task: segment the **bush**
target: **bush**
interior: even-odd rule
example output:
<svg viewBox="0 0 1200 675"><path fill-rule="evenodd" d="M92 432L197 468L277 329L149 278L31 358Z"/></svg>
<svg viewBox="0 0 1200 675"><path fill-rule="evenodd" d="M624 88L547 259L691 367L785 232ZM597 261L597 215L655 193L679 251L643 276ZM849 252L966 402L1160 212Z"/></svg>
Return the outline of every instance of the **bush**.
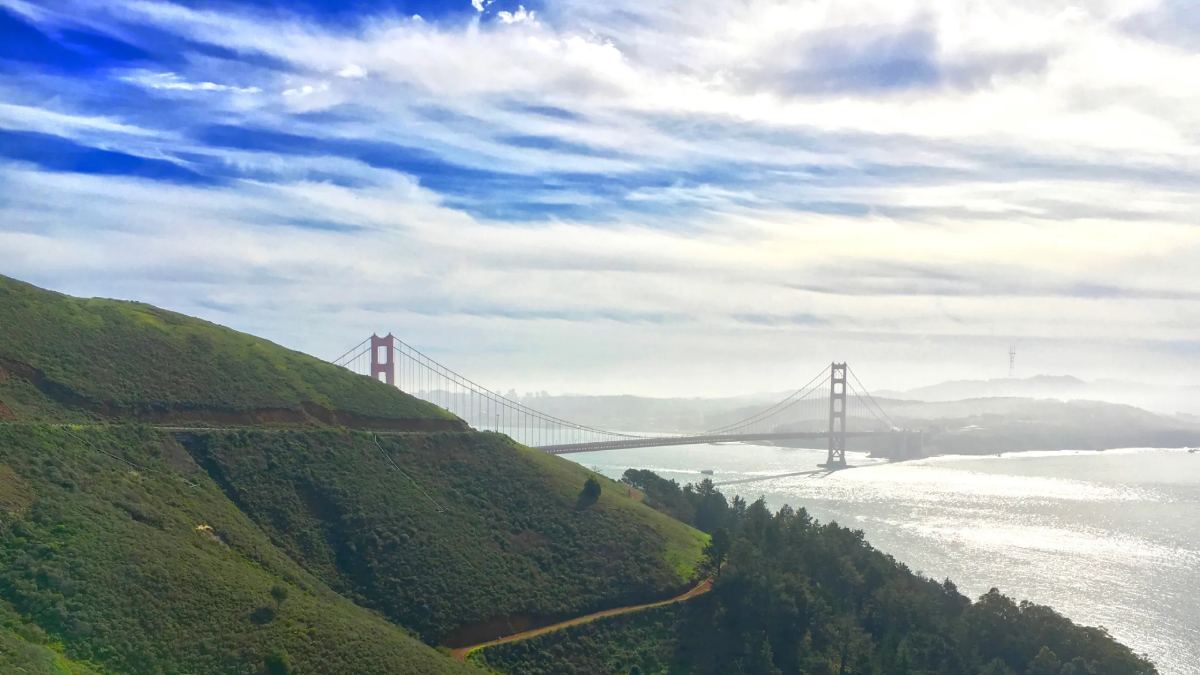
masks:
<svg viewBox="0 0 1200 675"><path fill-rule="evenodd" d="M601 494L601 486L594 476L588 476L576 502L576 510L582 510L594 505L599 499Z"/></svg>

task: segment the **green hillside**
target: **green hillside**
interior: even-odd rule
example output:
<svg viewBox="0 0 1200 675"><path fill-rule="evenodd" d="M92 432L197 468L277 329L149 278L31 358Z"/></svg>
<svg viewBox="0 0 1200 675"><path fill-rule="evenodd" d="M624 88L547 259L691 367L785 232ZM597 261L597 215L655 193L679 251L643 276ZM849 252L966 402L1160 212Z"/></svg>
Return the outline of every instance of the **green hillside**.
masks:
<svg viewBox="0 0 1200 675"><path fill-rule="evenodd" d="M54 428L42 426L0 425L0 646L4 659L36 665L34 672L70 672L71 663L89 663L105 673L277 673L286 661L298 672L413 673L462 673L465 669L381 617L341 597L278 550L167 433L131 427Z"/></svg>
<svg viewBox="0 0 1200 675"><path fill-rule="evenodd" d="M458 644L589 611L664 597L693 581L708 536L627 497L627 487L599 477L599 499L580 499L591 473L574 463L525 448L498 434L469 431L455 416L384 385L236 331L137 303L75 299L0 277L0 425L0 672L227 673L277 672L434 673L470 670L427 645Z"/></svg>
<svg viewBox="0 0 1200 675"><path fill-rule="evenodd" d="M80 299L44 290L0 275L0 419L35 420L134 419L155 422L195 422L225 424L337 424L366 428L410 430L462 429L463 425L452 414L387 386L303 354L221 326L140 303L100 299Z"/></svg>
<svg viewBox="0 0 1200 675"><path fill-rule="evenodd" d="M93 675L101 672L90 665L68 659L42 629L26 621L5 602L0 601L0 672L28 675Z"/></svg>
<svg viewBox="0 0 1200 675"><path fill-rule="evenodd" d="M462 644L594 610L659 598L685 587L693 578L707 536L626 497L627 487L603 478L599 502L579 509L579 494L590 472L576 464L519 446L494 433L452 433L390 436L342 432L268 432L180 434L185 446L227 490L231 498L287 553L334 588L414 630L433 643Z"/></svg>

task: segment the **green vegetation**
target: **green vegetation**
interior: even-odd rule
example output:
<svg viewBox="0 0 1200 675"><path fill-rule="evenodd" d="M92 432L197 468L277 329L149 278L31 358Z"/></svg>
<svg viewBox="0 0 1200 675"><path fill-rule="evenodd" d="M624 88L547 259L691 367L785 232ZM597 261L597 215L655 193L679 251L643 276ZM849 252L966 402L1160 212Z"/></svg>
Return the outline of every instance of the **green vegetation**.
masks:
<svg viewBox="0 0 1200 675"><path fill-rule="evenodd" d="M98 299L73 298L0 276L0 419L47 420L109 418L251 424L346 424L362 427L406 429L463 428L452 414L377 382L272 343L210 323L140 303Z"/></svg>
<svg viewBox="0 0 1200 675"><path fill-rule="evenodd" d="M467 644L534 625L606 608L660 599L687 586L695 575L706 536L627 497L627 487L596 476L574 463L518 446L503 436L490 433L450 433L387 436L344 432L245 432L180 433L184 444L236 502L289 555L336 590L419 633L430 643ZM580 485L594 484L594 502L580 510Z"/></svg>
<svg viewBox="0 0 1200 675"><path fill-rule="evenodd" d="M993 675L1131 675L1156 673L1152 665L1112 639L1101 629L1080 627L1045 606L1014 602L994 590L972 603L948 581L941 583L921 577L864 542L861 532L816 522L802 509L783 508L772 515L761 500L749 505L736 497L716 519L731 535L728 560L710 593L675 607L673 620L666 611L635 619L597 621L523 643L504 644L484 650L475 658L490 667L510 673L627 673L634 665L644 673L847 673L881 675L987 673ZM660 491L665 485L638 472L631 477ZM680 500L667 491L658 498L677 507Z"/></svg>
<svg viewBox="0 0 1200 675"><path fill-rule="evenodd" d="M98 672L87 665L67 659L40 628L23 620L8 604L0 601L0 672L34 675L92 675Z"/></svg>
<svg viewBox="0 0 1200 675"><path fill-rule="evenodd" d="M686 663L676 657L678 628L685 619L688 610L682 605L675 604L573 626L561 631L477 651L470 655L470 662L495 671L525 675L587 675L626 674L638 669L646 675L686 671Z"/></svg>
<svg viewBox="0 0 1200 675"><path fill-rule="evenodd" d="M644 493L644 503L677 519L690 524L705 532L712 534L719 529L729 525L729 505L723 494L716 490L711 479L706 478L698 484L689 484L681 488L676 481L665 479L648 470L628 469L623 475L621 481Z"/></svg>
<svg viewBox="0 0 1200 675"><path fill-rule="evenodd" d="M131 427L58 428L29 425L1 425L0 430L0 660L2 672L88 672L85 663L113 673L255 673L288 662L299 672L411 673L415 675L461 672L465 669L373 613L340 597L277 549L167 433Z"/></svg>

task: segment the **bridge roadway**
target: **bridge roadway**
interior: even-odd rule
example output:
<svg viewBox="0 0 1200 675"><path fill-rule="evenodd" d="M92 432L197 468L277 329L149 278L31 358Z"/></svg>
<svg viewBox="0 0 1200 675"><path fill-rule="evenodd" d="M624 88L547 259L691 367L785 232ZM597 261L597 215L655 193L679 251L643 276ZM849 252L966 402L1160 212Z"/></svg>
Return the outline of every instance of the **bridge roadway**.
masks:
<svg viewBox="0 0 1200 675"><path fill-rule="evenodd" d="M650 447L737 442L800 440L805 439L826 439L830 436L828 431L808 432L792 432L749 433L722 435L674 436L634 438L597 442L536 446L540 450L555 455L585 452ZM905 432L893 431L845 431L845 437L858 437L891 435Z"/></svg>

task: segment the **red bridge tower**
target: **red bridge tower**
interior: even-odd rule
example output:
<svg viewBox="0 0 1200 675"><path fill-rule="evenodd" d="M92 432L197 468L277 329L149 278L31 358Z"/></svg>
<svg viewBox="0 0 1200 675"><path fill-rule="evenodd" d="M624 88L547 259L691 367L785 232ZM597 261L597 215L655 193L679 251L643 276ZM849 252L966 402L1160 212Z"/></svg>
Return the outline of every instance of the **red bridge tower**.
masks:
<svg viewBox="0 0 1200 675"><path fill-rule="evenodd" d="M371 366L370 375L372 379L379 380L382 373L383 381L390 385L395 385L394 344L396 338L389 332L386 336L380 337L374 334L371 337Z"/></svg>

